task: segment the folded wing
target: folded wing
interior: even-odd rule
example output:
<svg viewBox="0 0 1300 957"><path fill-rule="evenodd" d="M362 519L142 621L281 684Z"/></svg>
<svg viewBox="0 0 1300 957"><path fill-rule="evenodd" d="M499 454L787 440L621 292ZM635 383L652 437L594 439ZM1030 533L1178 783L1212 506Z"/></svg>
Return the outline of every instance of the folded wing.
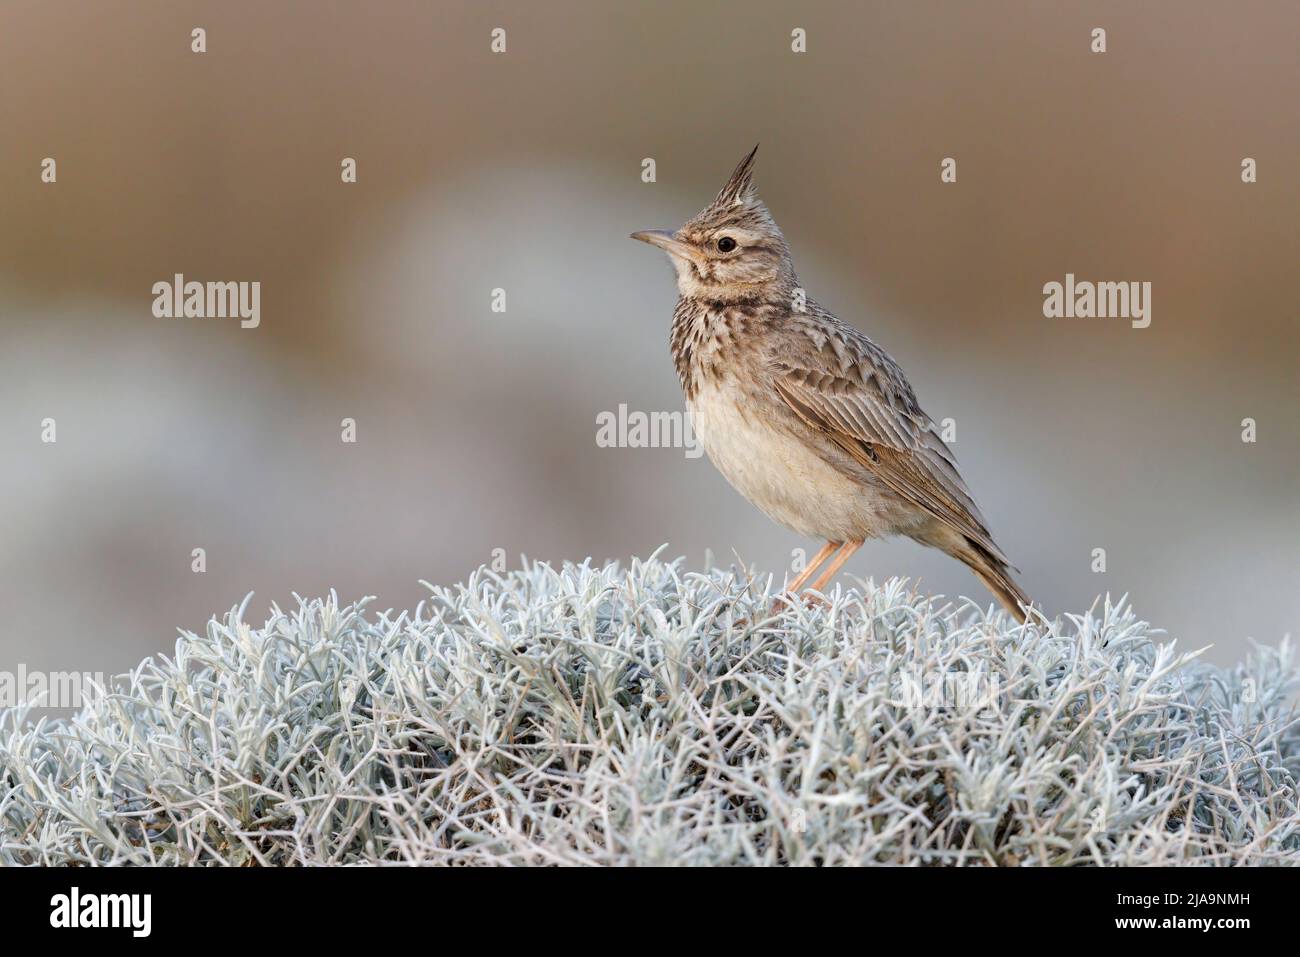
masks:
<svg viewBox="0 0 1300 957"><path fill-rule="evenodd" d="M839 321L828 336L823 324L792 350L788 337L783 343L782 355L771 357L768 365L776 391L795 414L858 462L884 485L977 544L1005 566L1011 563L994 543L982 517L956 467L955 460L931 420L919 406L909 383L891 358L865 336Z"/></svg>

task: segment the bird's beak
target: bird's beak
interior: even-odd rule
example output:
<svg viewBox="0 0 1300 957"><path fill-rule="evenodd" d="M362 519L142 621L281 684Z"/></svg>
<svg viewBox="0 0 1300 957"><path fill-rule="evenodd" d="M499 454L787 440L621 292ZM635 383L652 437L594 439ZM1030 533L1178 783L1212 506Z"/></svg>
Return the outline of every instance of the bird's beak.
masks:
<svg viewBox="0 0 1300 957"><path fill-rule="evenodd" d="M699 255L694 246L675 238L673 233L662 230L651 230L631 233L631 238L659 247L671 255L690 260L697 260Z"/></svg>

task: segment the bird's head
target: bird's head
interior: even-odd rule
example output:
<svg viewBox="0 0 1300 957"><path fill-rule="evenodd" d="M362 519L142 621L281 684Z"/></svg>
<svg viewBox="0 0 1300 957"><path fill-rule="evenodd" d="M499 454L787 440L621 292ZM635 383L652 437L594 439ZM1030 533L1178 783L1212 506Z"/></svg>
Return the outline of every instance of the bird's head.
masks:
<svg viewBox="0 0 1300 957"><path fill-rule="evenodd" d="M788 245L765 205L757 197L752 177L757 145L739 164L713 202L674 232L656 230L632 233L632 238L655 245L667 252L676 270L680 294L687 297L727 301L772 297L797 284Z"/></svg>

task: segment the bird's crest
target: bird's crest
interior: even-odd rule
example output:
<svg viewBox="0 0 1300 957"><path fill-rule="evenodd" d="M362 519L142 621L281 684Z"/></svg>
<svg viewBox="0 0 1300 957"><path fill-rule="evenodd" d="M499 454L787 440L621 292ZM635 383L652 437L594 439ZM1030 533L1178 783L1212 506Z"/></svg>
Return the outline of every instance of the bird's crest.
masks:
<svg viewBox="0 0 1300 957"><path fill-rule="evenodd" d="M752 178L758 144L737 166L726 184L718 194L712 205L716 208L721 208L748 203L755 197L755 189Z"/></svg>

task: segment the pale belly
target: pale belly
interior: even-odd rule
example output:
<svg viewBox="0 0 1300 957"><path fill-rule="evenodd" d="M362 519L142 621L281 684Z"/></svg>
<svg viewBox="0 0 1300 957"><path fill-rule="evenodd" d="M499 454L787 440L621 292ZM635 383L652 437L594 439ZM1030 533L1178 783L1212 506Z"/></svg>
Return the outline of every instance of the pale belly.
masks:
<svg viewBox="0 0 1300 957"><path fill-rule="evenodd" d="M800 534L835 541L855 540L889 535L901 530L909 517L892 494L856 480L823 459L811 446L767 421L761 413L740 411L733 386L702 388L688 404L694 428L711 461L735 489L773 520Z"/></svg>

